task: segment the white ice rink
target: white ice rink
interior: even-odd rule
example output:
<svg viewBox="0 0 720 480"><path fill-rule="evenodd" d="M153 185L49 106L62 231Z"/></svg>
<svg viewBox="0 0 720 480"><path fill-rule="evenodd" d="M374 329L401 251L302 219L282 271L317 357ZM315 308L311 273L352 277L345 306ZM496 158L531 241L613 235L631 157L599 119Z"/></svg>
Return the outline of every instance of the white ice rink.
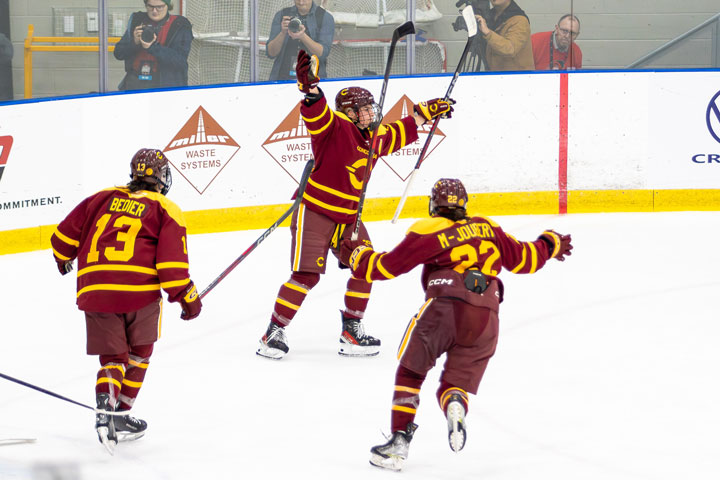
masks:
<svg viewBox="0 0 720 480"><path fill-rule="evenodd" d="M471 397L466 448L457 455L448 448L446 424L434 398L440 366L430 373L422 392L416 432L402 476L413 479L692 480L720 478L720 277L720 212L685 212L494 217L507 231L527 241L548 228L573 235L574 253L565 263L553 261L535 275L519 276L504 271L505 299L500 311L500 342L476 397ZM384 441L381 431L388 433L396 347L408 320L423 302L418 269L392 281L376 283L366 317L366 330L384 341L380 356L363 360L337 356L340 316L347 270L339 271L333 262L288 329L290 352L283 361L271 361L255 356L256 343L266 328L278 287L289 275L289 230L279 228L205 298L202 315L191 323L179 320L179 306L166 303L163 329L134 412L150 424L145 439L118 445L112 458L96 440L93 412L0 378L0 439L35 438L35 443L0 446L0 479L297 479L380 479L392 474L368 465L369 447ZM93 406L97 358L85 355L84 316L75 308L75 275L59 276L49 250L0 257L0 372ZM191 276L201 290L262 233L249 231L189 237ZM377 249L386 249L398 243L411 220L395 225L385 222L367 224Z"/></svg>

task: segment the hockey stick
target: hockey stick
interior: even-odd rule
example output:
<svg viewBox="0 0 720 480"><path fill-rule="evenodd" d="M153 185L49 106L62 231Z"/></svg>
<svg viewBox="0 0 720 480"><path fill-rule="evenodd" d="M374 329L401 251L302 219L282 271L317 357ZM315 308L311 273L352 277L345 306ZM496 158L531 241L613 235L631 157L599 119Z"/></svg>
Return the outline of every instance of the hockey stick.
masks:
<svg viewBox="0 0 720 480"><path fill-rule="evenodd" d="M24 386L38 391L57 398L90 410L96 411L96 409L84 404L68 398L61 395L37 386L31 384L7 375L0 373L0 377L4 378L8 380Z"/></svg>
<svg viewBox="0 0 720 480"><path fill-rule="evenodd" d="M276 221L249 247L228 267L204 289L200 295L200 299L202 299L262 242L289 216L298 208L302 200L304 191L306 186L314 164L314 160L310 159L306 163L299 185L296 197L291 207Z"/></svg>
<svg viewBox="0 0 720 480"><path fill-rule="evenodd" d="M382 116L381 116L387 88L395 48L399 39L407 35L415 33L415 28L413 22L409 21L394 29L388 55L384 76L380 99L378 104L379 108L378 114L381 118L376 120L373 127L371 147L368 154L360 198L354 226L351 238L353 241L357 240L359 232L362 212L364 204L368 183L373 162L373 158L378 142L378 132Z"/></svg>
<svg viewBox="0 0 720 480"><path fill-rule="evenodd" d="M462 53L448 89L443 100L448 100L461 71L462 67L477 33L477 22L474 16L472 5L468 5L462 11L462 15L467 27L468 37L465 47ZM428 149L432 138L440 121L440 117L436 117L424 144L414 168L408 180L404 191L391 222L395 224L397 221L406 201L411 185L420 166L424 160L425 155Z"/></svg>

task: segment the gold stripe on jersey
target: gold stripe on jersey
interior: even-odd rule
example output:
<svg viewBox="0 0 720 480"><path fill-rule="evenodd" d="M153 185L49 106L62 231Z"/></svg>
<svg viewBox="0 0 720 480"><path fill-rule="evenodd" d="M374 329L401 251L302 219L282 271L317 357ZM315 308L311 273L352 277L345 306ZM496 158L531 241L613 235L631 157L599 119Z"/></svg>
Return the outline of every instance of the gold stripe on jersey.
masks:
<svg viewBox="0 0 720 480"><path fill-rule="evenodd" d="M125 369L124 365L116 364L107 364L102 367L101 370L111 369L115 369L119 370L124 376L125 370Z"/></svg>
<svg viewBox="0 0 720 480"><path fill-rule="evenodd" d="M380 254L374 251L368 261L365 280L369 283L372 283L372 273L375 268L375 265L376 257Z"/></svg>
<svg viewBox="0 0 720 480"><path fill-rule="evenodd" d="M155 265L158 270L162 269L179 268L189 269L189 264L186 262L162 262Z"/></svg>
<svg viewBox="0 0 720 480"><path fill-rule="evenodd" d="M310 123L315 122L321 119L326 113L329 109L329 107L327 103L326 104L324 109L318 116L311 118L310 118L303 116L302 117L305 122Z"/></svg>
<svg viewBox="0 0 720 480"><path fill-rule="evenodd" d="M121 265L110 264L106 265L95 265L84 268L78 271L77 276L79 277L89 273L101 271L120 271L140 273L156 276L157 274L157 270L150 268L131 265Z"/></svg>
<svg viewBox="0 0 720 480"><path fill-rule="evenodd" d="M296 272L299 271L300 259L301 258L302 242L304 230L304 221L305 211L306 207L301 203L299 206L297 220L297 227L295 241L295 250L294 254L292 271Z"/></svg>
<svg viewBox="0 0 720 480"><path fill-rule="evenodd" d="M316 130L312 130L308 129L307 131L312 135L316 135L323 132L324 131L333 123L334 115L331 109L330 111L329 120L323 126ZM327 105L326 104L326 109L328 109Z"/></svg>
<svg viewBox="0 0 720 480"><path fill-rule="evenodd" d="M407 141L406 137L406 133L404 123L399 120L395 122L398 126L401 136L400 140L400 144L401 146L405 146Z"/></svg>
<svg viewBox="0 0 720 480"><path fill-rule="evenodd" d="M82 294L94 291L117 291L138 292L142 292L158 290L161 288L159 284L141 285L113 284L95 284L83 288L76 294L79 298Z"/></svg>
<svg viewBox="0 0 720 480"><path fill-rule="evenodd" d="M392 410L410 413L414 415L417 411L417 410L413 408L396 405L393 405L391 409Z"/></svg>
<svg viewBox="0 0 720 480"><path fill-rule="evenodd" d="M397 358L399 360L402 358L411 336L417 324L418 319L421 317L424 311L434 299L432 298L424 303L421 307L417 315L413 317L409 323L402 340L398 349Z"/></svg>
<svg viewBox="0 0 720 480"><path fill-rule="evenodd" d="M378 271L380 271L387 279L391 279L396 277L389 272L388 272L382 264L381 262L383 257L386 255L382 254L378 259L376 263L376 267Z"/></svg>
<svg viewBox="0 0 720 480"><path fill-rule="evenodd" d="M161 283L162 288L165 289L181 286L184 286L190 283L190 278L184 278L186 279L170 281Z"/></svg>
<svg viewBox="0 0 720 480"><path fill-rule="evenodd" d="M405 386L399 385L395 385L394 390L397 391L418 394L420 393L420 389Z"/></svg>
<svg viewBox="0 0 720 480"><path fill-rule="evenodd" d="M516 273L521 270L524 266L526 262L527 254L526 245L524 244L523 243L522 256L521 260L518 264L518 265L511 270L512 273Z"/></svg>
<svg viewBox="0 0 720 480"><path fill-rule="evenodd" d="M186 229L186 222L181 209L170 199L158 192L153 192L145 190L131 193L127 187L114 187L113 189L126 193L131 198L146 198L158 202L178 225Z"/></svg>
<svg viewBox="0 0 720 480"><path fill-rule="evenodd" d="M413 224L406 233L406 235L410 233L416 233L420 235L424 235L434 233L438 231L443 230L452 226L455 222L443 217L431 217L429 218L421 219Z"/></svg>
<svg viewBox="0 0 720 480"><path fill-rule="evenodd" d="M334 189L318 183L309 178L308 181L309 184L318 189L344 199L359 202L359 197L354 195L347 194L343 192Z"/></svg>
<svg viewBox="0 0 720 480"><path fill-rule="evenodd" d="M63 255L53 248L52 248L54 255L60 259L63 260L68 261L66 260L71 260L71 258Z"/></svg>
<svg viewBox="0 0 720 480"><path fill-rule="evenodd" d="M301 307L298 305L296 305L289 302L277 296L276 301L276 302L286 307L296 311Z"/></svg>
<svg viewBox="0 0 720 480"><path fill-rule="evenodd" d="M65 243L75 247L79 247L79 241L77 240L72 239L65 235L56 228L54 232L54 235L59 239Z"/></svg>
<svg viewBox="0 0 720 480"><path fill-rule="evenodd" d="M309 202L331 211L348 214L356 214L358 209L348 209L340 207L336 207L311 197L306 191L303 195L303 199Z"/></svg>
<svg viewBox="0 0 720 480"><path fill-rule="evenodd" d="M531 265L529 273L535 273L537 269L538 259L538 255L536 247L533 243L527 243L530 249L531 253Z"/></svg>

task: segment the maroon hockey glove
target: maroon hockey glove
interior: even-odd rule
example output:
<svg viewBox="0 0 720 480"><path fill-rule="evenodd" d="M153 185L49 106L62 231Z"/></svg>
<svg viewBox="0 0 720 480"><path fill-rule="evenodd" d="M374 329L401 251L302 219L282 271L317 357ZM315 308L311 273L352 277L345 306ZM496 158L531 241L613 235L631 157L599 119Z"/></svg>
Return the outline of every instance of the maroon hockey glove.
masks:
<svg viewBox="0 0 720 480"><path fill-rule="evenodd" d="M73 270L73 267L72 260L61 260L56 257L55 259L58 269L61 274L61 275L65 275Z"/></svg>
<svg viewBox="0 0 720 480"><path fill-rule="evenodd" d="M454 110L453 106L456 102L452 99L445 100L443 99L433 99L414 105L414 112L422 117L427 121L431 121L438 116L442 118L451 118L452 114Z"/></svg>
<svg viewBox="0 0 720 480"><path fill-rule="evenodd" d="M566 256L570 256L573 248L571 241L571 235L566 235L560 234L552 230L547 230L540 235L539 239L545 241L551 254L551 258L555 258L559 261L564 261Z"/></svg>
<svg viewBox="0 0 720 480"><path fill-rule="evenodd" d="M202 308L202 304L196 288L192 280L183 292L182 292L180 300L182 307L181 319L186 320L190 320L196 318L200 313Z"/></svg>
<svg viewBox="0 0 720 480"><path fill-rule="evenodd" d="M297 83L300 91L306 94L309 94L311 89L317 87L320 80L318 76L319 60L315 54L311 56L303 50L300 50L298 54L296 68Z"/></svg>
<svg viewBox="0 0 720 480"><path fill-rule="evenodd" d="M359 239L354 241L346 237L341 243L340 250L340 259L342 263L350 267L353 272L356 270L359 260L364 254L364 253L373 252L372 246L365 243L365 241Z"/></svg>

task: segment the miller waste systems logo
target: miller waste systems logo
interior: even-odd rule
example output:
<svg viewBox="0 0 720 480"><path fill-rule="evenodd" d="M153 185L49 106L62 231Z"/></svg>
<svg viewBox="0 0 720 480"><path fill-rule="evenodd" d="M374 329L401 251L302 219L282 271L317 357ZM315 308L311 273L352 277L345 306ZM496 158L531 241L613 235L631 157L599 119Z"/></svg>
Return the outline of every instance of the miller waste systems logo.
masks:
<svg viewBox="0 0 720 480"><path fill-rule="evenodd" d="M164 151L173 167L183 176L198 193L202 195L240 149L240 147L234 140L201 105L165 148Z"/></svg>
<svg viewBox="0 0 720 480"><path fill-rule="evenodd" d="M297 182L299 182L305 162L313 157L310 138L300 112L299 102L281 122L265 141L262 146L280 167ZM432 125L428 123L418 129L419 140L381 159L403 182L408 178L414 168L423 145L426 140ZM405 95L387 112L382 123L388 124L412 114L414 102ZM434 150L445 138L445 134L437 127L425 157L427 159Z"/></svg>
<svg viewBox="0 0 720 480"><path fill-rule="evenodd" d="M1 179L5 168L7 164L11 147L13 143L13 136L0 136L0 181Z"/></svg>

